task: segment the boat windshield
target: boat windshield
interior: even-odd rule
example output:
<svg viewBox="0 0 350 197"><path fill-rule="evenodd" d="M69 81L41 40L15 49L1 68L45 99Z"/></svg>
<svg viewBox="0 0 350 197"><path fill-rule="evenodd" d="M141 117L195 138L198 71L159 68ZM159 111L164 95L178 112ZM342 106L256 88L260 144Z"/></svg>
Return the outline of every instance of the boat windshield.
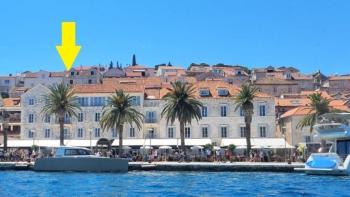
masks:
<svg viewBox="0 0 350 197"><path fill-rule="evenodd" d="M93 155L91 151L90 150L82 149L65 149L65 153L63 153L67 156L74 155Z"/></svg>

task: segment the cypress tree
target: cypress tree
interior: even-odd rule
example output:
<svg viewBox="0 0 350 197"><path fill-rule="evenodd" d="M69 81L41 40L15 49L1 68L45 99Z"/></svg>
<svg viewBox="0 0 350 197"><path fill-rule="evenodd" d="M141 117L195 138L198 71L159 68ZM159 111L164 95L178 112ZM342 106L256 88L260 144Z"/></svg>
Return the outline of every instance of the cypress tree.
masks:
<svg viewBox="0 0 350 197"><path fill-rule="evenodd" d="M136 57L134 53L133 55L132 60L132 66L136 66L137 65L136 61Z"/></svg>

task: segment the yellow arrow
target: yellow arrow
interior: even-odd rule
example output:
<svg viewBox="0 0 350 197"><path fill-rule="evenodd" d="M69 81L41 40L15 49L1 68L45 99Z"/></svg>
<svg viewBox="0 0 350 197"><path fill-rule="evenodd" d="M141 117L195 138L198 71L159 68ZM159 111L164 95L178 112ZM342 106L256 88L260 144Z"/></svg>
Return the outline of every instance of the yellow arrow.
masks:
<svg viewBox="0 0 350 197"><path fill-rule="evenodd" d="M70 70L82 46L76 45L75 38L76 38L75 31L75 22L62 22L62 42L61 46L57 45L56 48L65 66L66 70Z"/></svg>

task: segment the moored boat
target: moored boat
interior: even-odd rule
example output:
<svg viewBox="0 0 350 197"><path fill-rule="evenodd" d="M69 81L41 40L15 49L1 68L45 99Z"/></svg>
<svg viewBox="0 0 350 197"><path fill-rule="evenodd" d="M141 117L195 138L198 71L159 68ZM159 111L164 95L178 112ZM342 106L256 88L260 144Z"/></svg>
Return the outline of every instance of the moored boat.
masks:
<svg viewBox="0 0 350 197"><path fill-rule="evenodd" d="M315 153L311 154L305 164L305 168L296 168L293 170L299 171L303 171L307 174L314 175L350 175L350 129L349 125L350 115L349 113L329 113L319 117L322 119L322 123L315 125L314 128L317 132L317 134L320 138L334 141L329 153ZM340 121L342 123L335 123L334 120ZM344 157L345 159L343 163Z"/></svg>
<svg viewBox="0 0 350 197"><path fill-rule="evenodd" d="M62 147L57 147L53 157L45 158L41 158L37 159L34 165L34 171L74 171L103 172L128 172L128 160L119 158L112 158L95 156L89 149L79 147L75 147L61 146Z"/></svg>

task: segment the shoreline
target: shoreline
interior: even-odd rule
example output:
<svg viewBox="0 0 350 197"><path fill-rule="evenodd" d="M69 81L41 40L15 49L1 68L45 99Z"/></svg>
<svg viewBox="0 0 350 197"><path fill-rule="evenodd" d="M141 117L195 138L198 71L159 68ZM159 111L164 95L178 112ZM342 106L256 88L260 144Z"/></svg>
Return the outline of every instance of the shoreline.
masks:
<svg viewBox="0 0 350 197"><path fill-rule="evenodd" d="M153 163L145 162L129 162L129 171L193 171L197 171L220 172L224 171L229 172L283 172L296 173L293 168L303 168L305 164L301 163L296 163L288 164L284 162L234 162L230 163L230 162L223 163L225 162L151 162ZM0 162L0 171L11 170L17 170L32 171L34 163L22 162Z"/></svg>

